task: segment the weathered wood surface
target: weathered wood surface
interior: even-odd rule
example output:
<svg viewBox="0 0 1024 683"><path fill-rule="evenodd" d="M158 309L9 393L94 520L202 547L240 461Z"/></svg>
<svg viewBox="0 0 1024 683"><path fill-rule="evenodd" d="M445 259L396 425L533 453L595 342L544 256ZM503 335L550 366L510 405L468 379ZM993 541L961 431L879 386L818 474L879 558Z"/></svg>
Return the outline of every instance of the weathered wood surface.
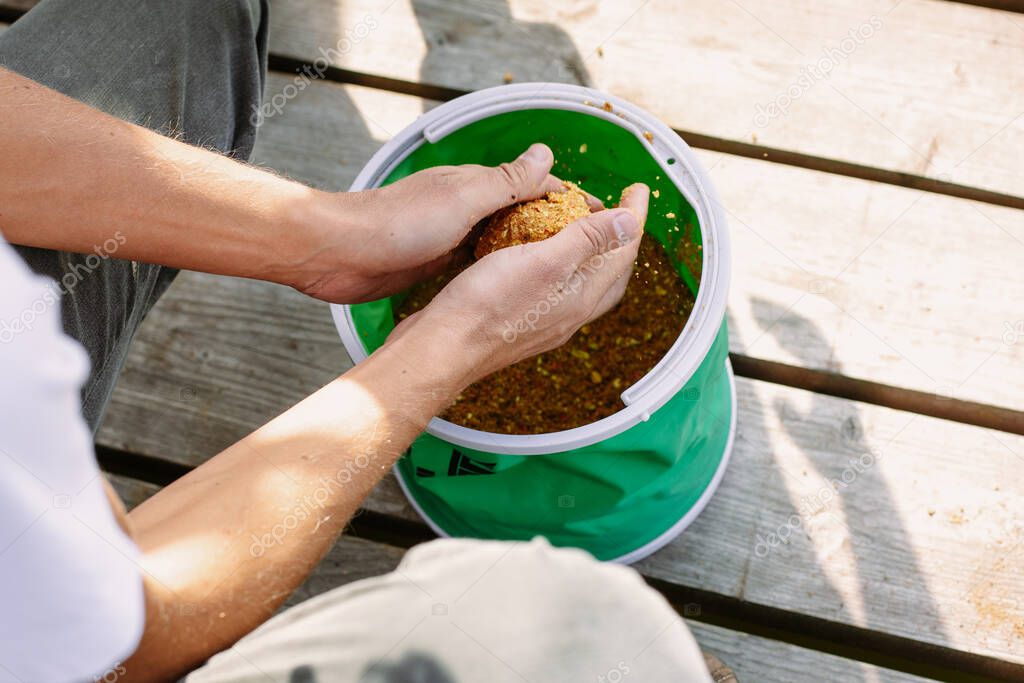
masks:
<svg viewBox="0 0 1024 683"><path fill-rule="evenodd" d="M1021 15L955 3L924 0L846 0L824 3L807 0L720 2L713 0L548 3L541 0L327 0L275 0L272 13L271 50L310 61L325 54L337 66L369 74L469 90L501 84L508 74L517 81L557 81L582 83L632 100L674 127L737 142L750 143L956 182L1021 196L1023 187L1019 154L1024 145L1024 62L1020 59L1024 22ZM757 113L774 102L784 105L780 115L759 118Z"/></svg>
<svg viewBox="0 0 1024 683"><path fill-rule="evenodd" d="M823 680L840 682L851 681L868 681L907 683L923 679L791 645L694 621L687 620L703 650L714 654L734 670L740 681L751 681L787 683L816 683ZM399 548L358 538L342 537L309 578L287 601L286 607L294 605L327 591L354 581L384 574L394 570L405 552ZM133 507L159 488L127 477L111 476L114 486L129 507Z"/></svg>
<svg viewBox="0 0 1024 683"><path fill-rule="evenodd" d="M744 354L948 396L1024 410L1024 314L1014 302L1024 300L1024 278L1020 278L1014 255L1024 254L1024 211L981 205L965 200L712 152L697 152L719 190L729 216L733 248L733 276L729 313L733 350ZM425 105L418 98L359 87L319 83L310 86L263 125L256 161L323 188L347 188L363 163L380 144L413 120ZM278 75L269 81L268 98L283 90L288 80Z"/></svg>
<svg viewBox="0 0 1024 683"><path fill-rule="evenodd" d="M1022 577L1007 569L1024 560L1018 545L1024 486L1012 473L1018 470L1024 439L762 383L739 380L740 436L730 473L708 510L682 539L643 564L645 573L756 603L1021 662L1024 634L1020 632ZM180 278L143 328L100 436L105 444L194 464L208 457L348 367L324 305L271 285L191 274ZM353 162L333 160L331 146L363 159L378 143L350 120L353 109L373 111L376 125L384 127L419 103L400 95L320 84L266 125L260 160L325 184L339 178L315 175ZM836 477L867 448L878 460L827 506L820 502L828 479ZM800 528L793 539L758 558L759 539L783 527L797 511ZM409 514L393 486L387 495L376 495L369 504L376 510ZM814 323L800 319L803 353L825 344ZM274 124L290 120L297 130L312 129L305 137L275 133ZM748 343L742 325L735 325L738 344ZM293 119L307 105L309 117Z"/></svg>

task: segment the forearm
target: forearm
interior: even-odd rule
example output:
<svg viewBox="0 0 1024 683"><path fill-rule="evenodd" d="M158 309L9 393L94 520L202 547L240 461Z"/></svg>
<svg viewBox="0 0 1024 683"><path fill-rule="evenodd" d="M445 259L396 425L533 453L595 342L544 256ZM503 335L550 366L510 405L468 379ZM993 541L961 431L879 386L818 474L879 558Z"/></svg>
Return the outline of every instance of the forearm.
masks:
<svg viewBox="0 0 1024 683"><path fill-rule="evenodd" d="M415 345L401 339L386 344L371 358L139 506L129 516L143 554L147 601L147 625L142 644L126 666L130 679L159 680L178 673L230 645L268 618L329 550L364 498L436 413L440 411L471 379L458 368L473 367L452 354L464 354L466 346L448 329L417 336Z"/></svg>
<svg viewBox="0 0 1024 683"><path fill-rule="evenodd" d="M316 191L207 150L194 147L107 115L6 70L0 69L0 190L0 231L12 243L86 253L101 250L107 255L189 269L281 281L301 266L302 252L295 243L319 202L312 201Z"/></svg>

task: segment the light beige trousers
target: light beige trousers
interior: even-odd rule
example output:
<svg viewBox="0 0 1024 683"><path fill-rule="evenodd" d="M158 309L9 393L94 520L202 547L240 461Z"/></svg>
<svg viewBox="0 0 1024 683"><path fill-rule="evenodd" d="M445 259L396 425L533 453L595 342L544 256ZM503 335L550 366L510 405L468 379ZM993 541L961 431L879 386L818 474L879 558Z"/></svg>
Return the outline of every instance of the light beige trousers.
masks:
<svg viewBox="0 0 1024 683"><path fill-rule="evenodd" d="M444 539L411 549L395 572L343 586L290 609L271 620L187 678L188 683L512 683L619 682L656 683L711 683L702 654L685 624L664 599L628 567L599 563L584 551L553 548L543 539L522 543Z"/></svg>

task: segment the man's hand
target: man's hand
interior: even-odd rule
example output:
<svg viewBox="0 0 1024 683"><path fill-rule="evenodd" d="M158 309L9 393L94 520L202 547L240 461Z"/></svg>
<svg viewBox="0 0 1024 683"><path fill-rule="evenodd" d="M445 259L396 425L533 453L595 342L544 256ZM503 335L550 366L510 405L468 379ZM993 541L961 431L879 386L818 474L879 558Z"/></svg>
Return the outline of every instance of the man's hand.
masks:
<svg viewBox="0 0 1024 683"><path fill-rule="evenodd" d="M453 259L456 249L476 223L497 210L517 202L539 198L548 192L564 190L561 182L549 173L554 159L549 147L536 143L515 160L496 167L472 165L431 167L383 188L360 192L325 196L327 214L322 224L311 226L307 241L310 258L294 275L292 286L311 296L333 302L352 303L383 298L441 271Z"/></svg>
<svg viewBox="0 0 1024 683"><path fill-rule="evenodd" d="M625 190L621 208L600 211L572 223L556 235L543 241L501 249L491 253L456 277L425 309L401 322L387 342L409 337L413 339L431 329L455 330L459 334L470 383L506 366L564 344L581 326L610 310L622 297L631 273L647 213L649 193L647 186L638 183Z"/></svg>

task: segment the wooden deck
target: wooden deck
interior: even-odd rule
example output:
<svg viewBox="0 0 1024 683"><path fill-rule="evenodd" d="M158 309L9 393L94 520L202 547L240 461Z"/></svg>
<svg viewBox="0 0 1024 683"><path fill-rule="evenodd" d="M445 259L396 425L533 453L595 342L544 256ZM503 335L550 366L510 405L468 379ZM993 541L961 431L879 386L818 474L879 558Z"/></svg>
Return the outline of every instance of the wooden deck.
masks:
<svg viewBox="0 0 1024 683"><path fill-rule="evenodd" d="M255 162L319 187L343 190L375 149L439 100L512 79L578 81L629 99L663 118L695 148L721 194L732 226L734 272L729 313L740 409L735 455L717 496L687 533L637 567L687 618L703 647L730 664L743 682L974 680L1024 680L1024 298L1024 8L1013 2L995 3L1012 11L939 0L642 1L553 3L410 0L274 0L271 34L272 68L267 97L283 92L293 68L336 46L361 22L375 27L334 55L334 68L264 123ZM350 366L324 305L266 283L183 273L143 326L99 436L100 458L132 503L225 447ZM390 479L376 490L352 528L293 601L393 567L409 545L430 536ZM828 504L817 504L825 487L866 452L873 462ZM788 542L764 552L759 543L797 514L801 526ZM803 66L831 59L829 76L799 83ZM758 118L758 108L799 90L779 116ZM862 36L847 50L851 28Z"/></svg>

